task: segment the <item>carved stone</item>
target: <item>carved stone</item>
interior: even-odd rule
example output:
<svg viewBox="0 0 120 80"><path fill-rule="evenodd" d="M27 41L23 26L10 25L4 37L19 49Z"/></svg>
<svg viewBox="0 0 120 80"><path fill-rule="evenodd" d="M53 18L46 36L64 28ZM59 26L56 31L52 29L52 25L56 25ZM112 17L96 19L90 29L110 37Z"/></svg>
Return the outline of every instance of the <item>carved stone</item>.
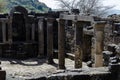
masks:
<svg viewBox="0 0 120 80"><path fill-rule="evenodd" d="M53 23L54 19L52 18L48 18L47 21L47 60L48 58L47 63L52 64L54 63L53 58Z"/></svg>
<svg viewBox="0 0 120 80"><path fill-rule="evenodd" d="M94 27L95 31L95 39L96 37L95 42L95 67L102 67L103 65L103 57L102 53L104 46L104 42L103 44L104 40L104 32L105 22L97 22Z"/></svg>
<svg viewBox="0 0 120 80"><path fill-rule="evenodd" d="M75 29L75 68L81 68L82 66L82 62L83 48L83 23L81 22L76 22L74 23Z"/></svg>
<svg viewBox="0 0 120 80"><path fill-rule="evenodd" d="M39 18L38 25L38 38L39 42L38 45L39 43L38 48L39 46L38 50L39 48L38 53L38 57L40 58L44 56L44 30L43 26L44 28L43 23L44 25L42 17L40 20Z"/></svg>
<svg viewBox="0 0 120 80"><path fill-rule="evenodd" d="M65 69L65 20L61 19L59 19L58 22L59 22L58 25L58 55L59 63L58 66L59 64L59 69Z"/></svg>

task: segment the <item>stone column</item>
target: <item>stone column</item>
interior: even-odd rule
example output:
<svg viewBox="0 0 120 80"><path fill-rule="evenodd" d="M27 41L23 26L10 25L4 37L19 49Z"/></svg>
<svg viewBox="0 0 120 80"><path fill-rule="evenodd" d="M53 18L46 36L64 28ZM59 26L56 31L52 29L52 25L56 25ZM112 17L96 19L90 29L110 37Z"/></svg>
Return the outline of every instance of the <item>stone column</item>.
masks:
<svg viewBox="0 0 120 80"><path fill-rule="evenodd" d="M74 22L75 30L75 68L82 68L82 61L83 47L83 23L81 22Z"/></svg>
<svg viewBox="0 0 120 80"><path fill-rule="evenodd" d="M2 30L3 42L4 44L6 41L6 22L3 22L2 20Z"/></svg>
<svg viewBox="0 0 120 80"><path fill-rule="evenodd" d="M26 29L26 42L29 42L30 41L29 32L29 28L30 24L26 21L25 25Z"/></svg>
<svg viewBox="0 0 120 80"><path fill-rule="evenodd" d="M38 48L39 46L38 54L38 58L42 58L44 55L44 28L43 23L44 25L42 17L40 20L39 18L38 25L38 42L39 40L38 45L39 43Z"/></svg>
<svg viewBox="0 0 120 80"><path fill-rule="evenodd" d="M103 65L103 57L102 53L104 46L104 32L105 22L101 21L97 22L96 22L94 26L95 34L95 67L102 67Z"/></svg>
<svg viewBox="0 0 120 80"><path fill-rule="evenodd" d="M91 58L93 62L95 59L94 55L95 57L95 38L93 36L91 40L92 41L91 48ZM94 64L91 66L94 67Z"/></svg>
<svg viewBox="0 0 120 80"><path fill-rule="evenodd" d="M59 69L65 69L65 20L61 19L59 19L58 22L58 55L59 63L58 61Z"/></svg>
<svg viewBox="0 0 120 80"><path fill-rule="evenodd" d="M90 56L91 54L91 41L92 37L93 36L84 34L83 39L83 59L84 61L88 61L89 60L90 61L91 60Z"/></svg>
<svg viewBox="0 0 120 80"><path fill-rule="evenodd" d="M4 44L5 43L0 43L0 57L2 57L3 52L2 54L3 50L2 52L3 48L2 48Z"/></svg>
<svg viewBox="0 0 120 80"><path fill-rule="evenodd" d="M8 23L8 42L11 43L12 43L12 17L10 17Z"/></svg>
<svg viewBox="0 0 120 80"><path fill-rule="evenodd" d="M32 41L36 40L35 39L35 23L32 23L32 32L31 30L32 34Z"/></svg>
<svg viewBox="0 0 120 80"><path fill-rule="evenodd" d="M48 58L47 63L49 64L53 64L54 63L53 60L53 23L54 19L52 18L48 18L47 21L47 60Z"/></svg>

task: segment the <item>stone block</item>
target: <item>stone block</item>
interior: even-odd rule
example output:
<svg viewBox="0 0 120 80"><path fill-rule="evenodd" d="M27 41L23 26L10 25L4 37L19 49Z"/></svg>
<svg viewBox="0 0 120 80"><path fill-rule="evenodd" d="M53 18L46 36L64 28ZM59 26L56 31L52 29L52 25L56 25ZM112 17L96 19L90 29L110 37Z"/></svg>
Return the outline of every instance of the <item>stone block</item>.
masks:
<svg viewBox="0 0 120 80"><path fill-rule="evenodd" d="M0 71L0 80L6 80L6 72L1 70Z"/></svg>

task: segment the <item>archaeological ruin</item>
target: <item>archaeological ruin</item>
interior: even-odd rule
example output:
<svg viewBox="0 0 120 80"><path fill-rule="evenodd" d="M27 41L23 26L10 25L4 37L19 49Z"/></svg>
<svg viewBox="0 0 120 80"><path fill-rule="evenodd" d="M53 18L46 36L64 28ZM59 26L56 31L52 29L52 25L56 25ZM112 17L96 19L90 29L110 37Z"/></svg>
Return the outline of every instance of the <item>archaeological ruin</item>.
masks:
<svg viewBox="0 0 120 80"><path fill-rule="evenodd" d="M106 18L102 18L95 16L91 16L79 15L79 11L75 10L73 10L71 14L67 11L62 11L43 13L37 13L33 12L29 13L28 12L24 7L20 6L16 6L11 10L9 14L0 14L0 60L4 58L5 59L25 60L27 59L36 58L40 60L43 59L47 60L43 63L46 63L51 65L55 64L54 59L58 59L58 65L56 66L58 69L63 71L57 72L48 77L45 76L37 78L25 79L26 80L114 80L119 80L120 78L120 16L118 15L111 15ZM67 70L66 63L65 59L68 58L74 61L74 69ZM3 69L4 70L0 70L0 80L6 80L7 72L7 71ZM82 70L83 66L83 61L90 69L88 70ZM105 71L104 69L102 70L103 67L105 67ZM7 80L10 80L8 77Z"/></svg>

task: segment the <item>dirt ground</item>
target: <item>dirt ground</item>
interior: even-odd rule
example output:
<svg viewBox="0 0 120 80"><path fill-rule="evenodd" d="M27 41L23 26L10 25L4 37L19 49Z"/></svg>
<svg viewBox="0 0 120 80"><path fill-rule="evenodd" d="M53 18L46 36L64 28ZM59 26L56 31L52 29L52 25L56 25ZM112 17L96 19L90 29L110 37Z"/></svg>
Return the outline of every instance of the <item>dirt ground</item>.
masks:
<svg viewBox="0 0 120 80"><path fill-rule="evenodd" d="M51 74L56 73L61 70L58 70L58 59L54 59L55 64L51 65L46 63L46 60L44 59L38 59L34 58L32 59L22 60L6 59L0 59L1 60L1 64L2 70L5 70L7 74L7 79L5 80L22 80L31 78L35 77L46 76ZM65 59L65 63L66 69L74 69L74 61L73 61L69 59Z"/></svg>

